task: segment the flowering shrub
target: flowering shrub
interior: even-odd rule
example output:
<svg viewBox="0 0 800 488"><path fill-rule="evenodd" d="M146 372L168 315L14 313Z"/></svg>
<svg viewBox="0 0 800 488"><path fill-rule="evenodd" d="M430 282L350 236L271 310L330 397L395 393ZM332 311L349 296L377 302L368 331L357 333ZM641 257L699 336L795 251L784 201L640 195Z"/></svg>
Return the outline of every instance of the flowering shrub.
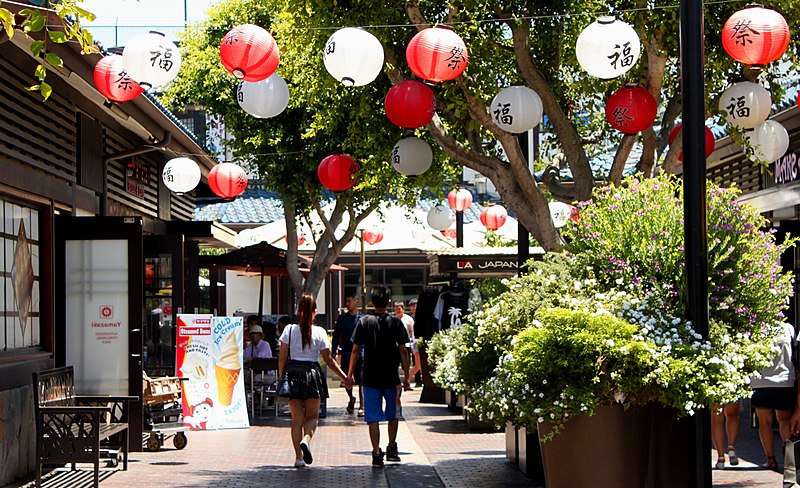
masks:
<svg viewBox="0 0 800 488"><path fill-rule="evenodd" d="M708 185L710 338L703 340L682 317L685 289L681 192L678 181L666 177L642 181L629 179L623 187L598 189L595 200L581 203L581 220L570 229L571 253L531 263L531 273L505 281L510 290L491 300L484 309L472 314L464 328L434 336L429 353L437 367L434 379L442 385L470 395L472 410L484 419L530 426L546 420L557 428L571 416L593 413L597 406L618 402L626 406L658 402L687 415L710 403L729 403L749 394L749 378L768 365L777 351L773 345L792 286L790 274L779 271L778 258L788 244L776 245L773 234L759 230L767 223L756 211L735 201L739 192Z"/></svg>

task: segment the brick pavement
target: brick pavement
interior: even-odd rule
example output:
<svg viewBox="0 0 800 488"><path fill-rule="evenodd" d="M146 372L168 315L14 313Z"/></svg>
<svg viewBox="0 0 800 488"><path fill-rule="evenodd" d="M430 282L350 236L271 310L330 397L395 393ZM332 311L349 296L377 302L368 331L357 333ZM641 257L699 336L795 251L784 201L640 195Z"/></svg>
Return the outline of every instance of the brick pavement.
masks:
<svg viewBox="0 0 800 488"><path fill-rule="evenodd" d="M251 429L210 432L188 432L189 443L183 451L174 450L169 443L158 453L132 453L128 471L101 468L101 487L108 488L141 486L176 487L214 487L311 486L381 487L419 486L424 488L499 487L534 487L532 483L504 458L504 435L500 432L469 432L460 416L439 405L418 404L419 390L403 394L403 405L406 421L399 424L398 443L403 462L397 465L387 464L385 471L370 468L370 447L366 427L362 421L344 413L346 397L341 389L331 388L327 418L322 420L312 445L315 460L313 465L299 470L292 468L294 457L289 438L289 416L261 418ZM743 421L737 449L742 460L740 466L713 471L714 488L765 487L781 487L781 475L756 467L763 459L756 432ZM77 472L55 471L47 477L44 487L78 488L91 486L91 466L80 464ZM382 431L382 445L386 443L385 426ZM21 486L32 487L32 482Z"/></svg>

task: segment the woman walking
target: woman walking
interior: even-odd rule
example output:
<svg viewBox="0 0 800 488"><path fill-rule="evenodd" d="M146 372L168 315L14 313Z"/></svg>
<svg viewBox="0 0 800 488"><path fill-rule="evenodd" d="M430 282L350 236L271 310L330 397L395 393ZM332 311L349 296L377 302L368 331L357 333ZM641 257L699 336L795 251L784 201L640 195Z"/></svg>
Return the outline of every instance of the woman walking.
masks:
<svg viewBox="0 0 800 488"><path fill-rule="evenodd" d="M331 354L331 346L326 331L321 327L313 325L316 314L316 305L312 293L304 292L300 297L297 313L298 324L291 324L285 327L280 338L279 378L284 378L284 372L291 386L291 395L289 399L289 406L292 419L291 434L296 460L294 466L299 469L313 462L310 444L317 425L321 399L328 397L327 381L319 365L320 354L326 364L338 375L348 388L352 387L344 373Z"/></svg>

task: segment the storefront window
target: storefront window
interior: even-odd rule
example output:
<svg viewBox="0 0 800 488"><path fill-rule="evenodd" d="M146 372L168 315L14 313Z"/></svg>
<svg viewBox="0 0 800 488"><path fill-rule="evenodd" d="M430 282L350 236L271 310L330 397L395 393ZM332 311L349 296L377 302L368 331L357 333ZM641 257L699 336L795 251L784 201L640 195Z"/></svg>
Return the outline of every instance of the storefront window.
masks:
<svg viewBox="0 0 800 488"><path fill-rule="evenodd" d="M421 268L387 268L383 269L367 268L366 273L366 279L367 295L372 287L379 285L386 286L389 290L393 300L402 300L407 301L413 298L417 298L421 293L425 282L425 270ZM345 295L350 293L361 294L361 271L357 268L352 268L344 272L344 289Z"/></svg>
<svg viewBox="0 0 800 488"><path fill-rule="evenodd" d="M161 254L156 257L149 257L145 259L145 295L146 327L144 333L144 352L145 370L152 375L161 376L174 374L175 355L174 346L175 330L172 322L173 312L173 291L172 258L171 254Z"/></svg>
<svg viewBox="0 0 800 488"><path fill-rule="evenodd" d="M2 276L2 334L0 334L0 351L16 351L32 348L38 348L41 339L40 316L40 289L39 214L37 210L10 202L0 200L2 208L2 226L0 236L4 252L0 264L0 272Z"/></svg>

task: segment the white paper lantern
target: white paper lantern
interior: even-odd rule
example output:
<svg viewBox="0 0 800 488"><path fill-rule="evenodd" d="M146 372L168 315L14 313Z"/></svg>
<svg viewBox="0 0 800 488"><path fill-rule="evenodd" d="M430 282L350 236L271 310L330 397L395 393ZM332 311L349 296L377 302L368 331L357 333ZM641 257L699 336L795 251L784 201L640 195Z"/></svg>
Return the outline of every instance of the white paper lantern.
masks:
<svg viewBox="0 0 800 488"><path fill-rule="evenodd" d="M162 178L167 188L176 193L185 193L191 191L199 184L201 177L201 172L199 167L196 162L191 159L183 157L179 157L168 161L164 167L162 174Z"/></svg>
<svg viewBox="0 0 800 488"><path fill-rule="evenodd" d="M775 161L784 155L788 149L789 145L789 136L787 131L779 122L772 120L766 120L754 128L753 132L747 132L745 136L753 148L755 157L762 161L769 163Z"/></svg>
<svg viewBox="0 0 800 488"><path fill-rule="evenodd" d="M760 85L746 81L733 84L720 95L719 108L726 117L727 122L736 127L744 129L754 128L762 122L766 120L770 113L772 101L769 91Z"/></svg>
<svg viewBox="0 0 800 488"><path fill-rule="evenodd" d="M640 56L641 46L639 38L632 26L611 16L603 16L583 30L579 36L576 45L576 53L579 64L589 74L598 78L605 79L615 78L624 74L634 66Z"/></svg>
<svg viewBox="0 0 800 488"><path fill-rule="evenodd" d="M171 81L177 76L181 62L181 55L178 47L161 33L154 31L133 37L123 50L123 64L130 78L138 82L140 86L146 89L163 85Z"/></svg>
<svg viewBox="0 0 800 488"><path fill-rule="evenodd" d="M395 170L402 174L409 176L416 176L422 174L431 167L433 154L431 147L424 141L416 137L408 137L398 142L394 147L391 156L391 161Z"/></svg>
<svg viewBox="0 0 800 488"><path fill-rule="evenodd" d="M264 80L256 82L241 82L237 88L237 101L242 109L252 116L259 118L269 118L277 116L285 110L288 105L290 95L287 85L283 78L276 74L274 74Z"/></svg>
<svg viewBox="0 0 800 488"><path fill-rule="evenodd" d="M430 227L438 231L443 231L448 229L456 221L453 213L449 207L444 205L437 205L430 210L427 215L427 222Z"/></svg>
<svg viewBox="0 0 800 488"><path fill-rule="evenodd" d="M335 79L348 86L362 86L370 83L376 78L383 68L384 58L383 46L375 36L363 29L349 27L338 30L330 36L325 46L323 58L325 68Z"/></svg>
<svg viewBox="0 0 800 488"><path fill-rule="evenodd" d="M537 126L541 121L543 114L543 105L541 99L535 91L525 86L512 86L503 89L495 96L491 104L491 113L495 123L505 131L516 134L523 133Z"/></svg>
<svg viewBox="0 0 800 488"><path fill-rule="evenodd" d="M571 206L565 203L559 201L555 201L548 204L554 226L558 228L565 226L571 217Z"/></svg>

